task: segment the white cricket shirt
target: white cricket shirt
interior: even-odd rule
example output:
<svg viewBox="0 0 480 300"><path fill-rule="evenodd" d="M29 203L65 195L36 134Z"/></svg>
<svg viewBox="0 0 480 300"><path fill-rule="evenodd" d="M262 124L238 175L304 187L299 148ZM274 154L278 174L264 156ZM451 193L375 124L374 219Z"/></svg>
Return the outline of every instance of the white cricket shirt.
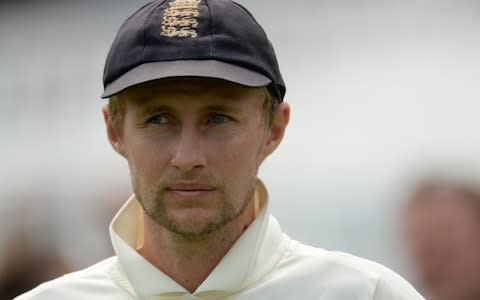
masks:
<svg viewBox="0 0 480 300"><path fill-rule="evenodd" d="M225 299L232 300L295 300L304 299L327 300L420 300L424 298L417 293L413 287L397 274L382 265L341 252L332 252L308 246L293 240L283 233L277 221L268 213L267 192L260 181L255 194L262 208L254 221L240 237L212 272L193 294L189 292L138 254L135 248L137 241L137 224L140 205L134 197L130 198L115 216L110 226L111 238L116 255L78 272L71 273L51 281L44 283L31 291L16 298L16 300L130 300L134 299L151 300Z"/></svg>

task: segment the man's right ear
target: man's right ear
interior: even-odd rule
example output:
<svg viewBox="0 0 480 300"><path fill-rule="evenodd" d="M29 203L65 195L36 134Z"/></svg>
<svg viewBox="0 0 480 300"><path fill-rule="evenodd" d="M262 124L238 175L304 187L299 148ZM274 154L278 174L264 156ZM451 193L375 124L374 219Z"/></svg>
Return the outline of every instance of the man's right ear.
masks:
<svg viewBox="0 0 480 300"><path fill-rule="evenodd" d="M125 157L126 157L125 152L125 146L119 134L114 127L111 121L110 115L109 108L108 104L105 104L102 109L104 119L106 127L107 133L108 138L111 145L116 152Z"/></svg>

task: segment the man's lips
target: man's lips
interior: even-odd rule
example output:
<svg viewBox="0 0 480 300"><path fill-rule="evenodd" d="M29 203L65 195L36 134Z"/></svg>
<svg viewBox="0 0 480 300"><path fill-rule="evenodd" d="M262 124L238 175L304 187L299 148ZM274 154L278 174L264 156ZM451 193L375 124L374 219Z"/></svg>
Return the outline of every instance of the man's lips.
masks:
<svg viewBox="0 0 480 300"><path fill-rule="evenodd" d="M207 184L191 182L181 182L179 183L175 183L171 185L167 186L166 191L179 197L186 199L192 199L204 196L216 190L214 186Z"/></svg>
<svg viewBox="0 0 480 300"><path fill-rule="evenodd" d="M167 186L165 190L172 191L211 191L217 189L213 186L208 184L198 183L191 183L183 182L181 183L175 183Z"/></svg>

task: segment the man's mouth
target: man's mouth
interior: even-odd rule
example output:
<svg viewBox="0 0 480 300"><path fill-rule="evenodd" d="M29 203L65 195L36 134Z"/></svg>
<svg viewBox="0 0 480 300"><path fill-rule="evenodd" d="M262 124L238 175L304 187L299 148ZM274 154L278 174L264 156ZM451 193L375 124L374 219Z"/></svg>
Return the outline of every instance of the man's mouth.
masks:
<svg viewBox="0 0 480 300"><path fill-rule="evenodd" d="M198 191L196 190L203 191L211 191L216 189L213 185L201 183L193 182L178 182L170 185L165 189L175 191L177 190L182 191Z"/></svg>
<svg viewBox="0 0 480 300"><path fill-rule="evenodd" d="M197 198L208 194L216 190L216 189L213 185L195 182L176 182L166 187L166 191L177 196L181 198L190 199Z"/></svg>

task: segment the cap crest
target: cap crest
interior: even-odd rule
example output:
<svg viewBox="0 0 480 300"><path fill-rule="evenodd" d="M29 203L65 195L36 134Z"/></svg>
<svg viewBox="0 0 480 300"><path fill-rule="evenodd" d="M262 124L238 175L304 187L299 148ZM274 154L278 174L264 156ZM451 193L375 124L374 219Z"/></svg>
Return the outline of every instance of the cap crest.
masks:
<svg viewBox="0 0 480 300"><path fill-rule="evenodd" d="M197 30L198 22L197 18L199 15L198 7L201 0L174 0L169 3L170 7L164 11L161 29L161 35L172 38L178 37L183 38L189 37L193 38L197 38Z"/></svg>

